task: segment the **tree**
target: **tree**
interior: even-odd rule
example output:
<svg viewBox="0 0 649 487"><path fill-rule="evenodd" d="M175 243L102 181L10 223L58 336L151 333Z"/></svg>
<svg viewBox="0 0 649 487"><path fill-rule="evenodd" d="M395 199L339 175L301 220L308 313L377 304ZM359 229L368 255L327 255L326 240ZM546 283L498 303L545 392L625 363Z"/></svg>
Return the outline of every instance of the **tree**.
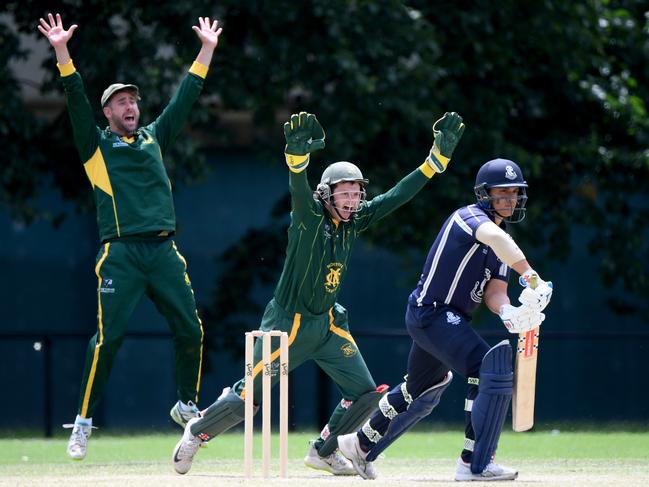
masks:
<svg viewBox="0 0 649 487"><path fill-rule="evenodd" d="M224 32L214 68L218 75L208 77L206 91L219 94L221 107L251 111L256 126L267 130L256 142L257 150L275 155L283 144L278 114L287 108L316 112L327 132L327 150L315 157L308 171L317 178L326 161L346 159L356 162L371 176L371 193L382 192L422 161L432 140L431 123L445 111L461 112L468 128L449 171L440 178L429 195L415 198L399 216L399 225L377 227L367 236L375 243L403 252L427 247L431 231L452 208L471 200L473 175L481 163L503 155L522 163L530 186L532 224L517 229L537 258L565 259L571 252L574 233L590 234L588 251L600 258L602 278L609 286L622 286L626 295L610 295L616 311L648 314L642 297L648 295L648 247L649 123L646 113L649 40L646 6L640 1L538 2L425 2L314 0L306 2L247 0L225 0L213 11L196 1L144 6L134 2L94 2L79 9L69 4L61 13L81 26L71 46L75 62L85 77L93 99L118 76L144 86L145 106L153 114L164 104L183 67L192 59L197 44L189 27L197 15L209 14L223 20ZM54 175L54 184L68 198L80 198L82 172L65 169L57 162L72 152L64 124L38 122L20 108L20 99L1 98L25 118L14 122L0 117L1 135L16 138L2 179L3 197L21 215L44 174ZM195 148L186 144L170 157L172 176L187 177L200 173L202 166L194 160ZM39 5L9 2L8 8L21 32L32 32L37 18L45 13ZM281 249L281 235L259 228L253 236L238 243L238 250L260 258L255 242L268 236ZM218 124L218 110L212 107L196 111L195 128ZM10 42L2 44L3 61L19 54L11 34L4 28ZM266 257L267 273L279 272L283 251ZM15 92L15 81L8 74L0 87L2 94ZM57 89L55 70L49 62L51 75L43 90ZM51 149L46 156L30 149L35 143Z"/></svg>

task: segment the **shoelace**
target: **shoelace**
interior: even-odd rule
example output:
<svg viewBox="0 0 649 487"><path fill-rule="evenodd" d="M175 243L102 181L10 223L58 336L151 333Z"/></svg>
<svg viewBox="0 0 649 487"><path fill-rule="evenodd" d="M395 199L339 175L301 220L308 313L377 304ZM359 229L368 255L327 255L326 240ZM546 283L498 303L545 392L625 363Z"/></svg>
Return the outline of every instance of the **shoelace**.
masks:
<svg viewBox="0 0 649 487"><path fill-rule="evenodd" d="M75 430L73 430L71 437L72 435L73 443L76 444L82 444L86 442L87 442L88 436L89 436L83 428L79 428Z"/></svg>
<svg viewBox="0 0 649 487"><path fill-rule="evenodd" d="M70 424L64 424L61 426L65 429L73 429L71 436L78 440L82 436L87 440L91 433L91 429L99 429L94 426L90 426ZM78 426L78 428L74 427Z"/></svg>

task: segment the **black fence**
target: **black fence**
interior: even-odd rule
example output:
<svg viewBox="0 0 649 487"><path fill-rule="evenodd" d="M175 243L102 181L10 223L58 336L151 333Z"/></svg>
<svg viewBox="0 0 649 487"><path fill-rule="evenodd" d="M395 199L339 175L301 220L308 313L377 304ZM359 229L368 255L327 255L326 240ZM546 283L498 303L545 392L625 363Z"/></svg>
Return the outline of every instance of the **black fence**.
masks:
<svg viewBox="0 0 649 487"><path fill-rule="evenodd" d="M542 328L539 362L538 397L544 396L544 402L537 407L537 415L548 420L616 421L620 420L649 421L649 382L644 372L646 357L649 352L649 331L623 332L601 331L594 332L552 331L544 333ZM52 436L63 409L69 410L76 397L83 364L82 349L90 337L85 333L0 333L0 368L6 376L3 386L9 400L0 409L10 408L15 412L15 402L29 401L30 397L15 397L10 392L42 399L42 404L31 404L27 414L38 417L38 422L27 422L9 411L3 411L0 417L15 419L0 425L2 429L18 429L23 426L41 428L45 437ZM290 382L291 424L313 424L324 425L339 396L328 377L317 367L299 376L301 367L292 372ZM374 330L355 330L354 335L374 377L389 377L393 384L397 383L404 372L410 340L404 329L378 329ZM135 351L131 359L146 360L147 354L141 350L159 347L159 341L171 347L171 334L166 333L128 333L125 338ZM490 342L514 338L509 332L486 331L480 334ZM228 360L236 374L243 364L243 358ZM160 373L173 377L173 360ZM173 398L173 379L167 386L166 397ZM37 361L24 352L27 348L39 355ZM63 368L55 362L69 360L69 366ZM385 360L384 351L389 350L390 361ZM464 388L464 382L458 381L456 388ZM73 375L62 380L61 375L70 375L71 370ZM74 350L73 354L58 349ZM137 418L128 423L137 425Z"/></svg>

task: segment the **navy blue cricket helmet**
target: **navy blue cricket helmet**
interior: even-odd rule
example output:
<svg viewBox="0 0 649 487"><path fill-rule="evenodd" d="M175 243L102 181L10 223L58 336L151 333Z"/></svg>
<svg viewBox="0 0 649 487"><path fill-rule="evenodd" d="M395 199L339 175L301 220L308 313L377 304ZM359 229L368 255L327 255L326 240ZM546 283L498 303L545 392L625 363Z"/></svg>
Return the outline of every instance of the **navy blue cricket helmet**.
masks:
<svg viewBox="0 0 649 487"><path fill-rule="evenodd" d="M491 160L482 165L477 174L474 189L475 194L477 198L477 204L483 209L491 214L495 213L492 203L493 199L489 191L492 188L496 188L519 187L519 192L517 198L517 204L510 217L502 218L509 223L517 223L521 221L525 218L526 211L527 195L526 190L528 186L524 178L520 168L514 161L499 158Z"/></svg>

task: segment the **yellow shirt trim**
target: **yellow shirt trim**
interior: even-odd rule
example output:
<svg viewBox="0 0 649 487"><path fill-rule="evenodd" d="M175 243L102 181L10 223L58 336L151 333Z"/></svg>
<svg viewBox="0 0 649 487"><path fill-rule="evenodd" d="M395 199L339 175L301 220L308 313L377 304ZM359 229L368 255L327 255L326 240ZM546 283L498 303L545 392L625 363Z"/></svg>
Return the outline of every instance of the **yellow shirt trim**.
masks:
<svg viewBox="0 0 649 487"><path fill-rule="evenodd" d="M68 63L62 65L58 63L57 64L60 74L63 77L69 76L76 72L76 69L71 59Z"/></svg>
<svg viewBox="0 0 649 487"><path fill-rule="evenodd" d="M195 60L189 70L189 72L198 76L204 79L205 79L209 68L206 66L196 61Z"/></svg>
<svg viewBox="0 0 649 487"><path fill-rule="evenodd" d="M110 196L112 200L116 227L118 236L120 236L120 231L115 200L109 176L103 156L99 147L98 147L92 157L84 163L84 168L93 188L97 187Z"/></svg>

